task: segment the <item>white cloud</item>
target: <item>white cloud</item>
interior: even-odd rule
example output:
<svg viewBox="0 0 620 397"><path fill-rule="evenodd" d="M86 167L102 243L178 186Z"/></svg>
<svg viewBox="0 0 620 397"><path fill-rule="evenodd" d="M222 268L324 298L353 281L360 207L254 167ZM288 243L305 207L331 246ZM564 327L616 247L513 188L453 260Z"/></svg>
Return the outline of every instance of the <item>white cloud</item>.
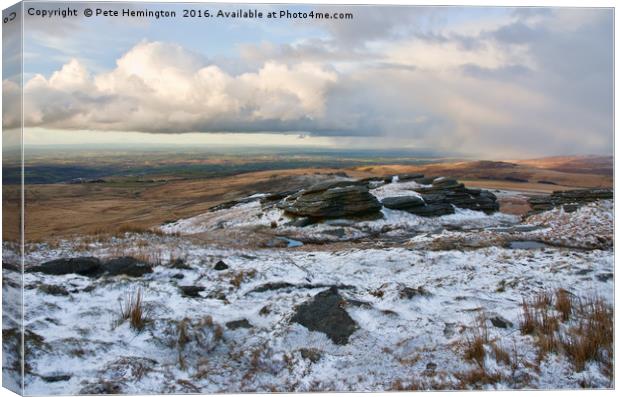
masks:
<svg viewBox="0 0 620 397"><path fill-rule="evenodd" d="M301 63L291 66L275 62L266 62L258 71L234 76L177 45L158 42L141 42L121 57L112 71L92 76L78 60L73 59L48 78L38 74L27 82L24 90L26 125L66 128L126 130L155 132L215 131L219 129L227 130L232 126L264 121L285 122L319 118L324 114L326 89L338 79L336 73L316 63Z"/></svg>

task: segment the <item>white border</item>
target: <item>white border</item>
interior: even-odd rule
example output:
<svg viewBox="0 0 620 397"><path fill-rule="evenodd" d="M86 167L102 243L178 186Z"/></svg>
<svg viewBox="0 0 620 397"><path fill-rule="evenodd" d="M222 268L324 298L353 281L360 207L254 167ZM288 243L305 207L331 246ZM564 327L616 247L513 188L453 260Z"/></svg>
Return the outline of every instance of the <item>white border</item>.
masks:
<svg viewBox="0 0 620 397"><path fill-rule="evenodd" d="M402 5L459 6L524 6L547 7L609 7L614 8L614 22L616 14L615 9L617 2L608 0L592 0L588 1L580 0L526 0L522 1L506 0L426 0L422 1L414 0L390 0L386 1L376 0L357 1L351 0L317 0L313 1L295 0L282 1L220 0L218 1L206 1L202 3L227 3L238 4L243 3L284 4L352 4ZM500 391L470 392L432 392L434 396L446 396L455 393L480 394L486 396L502 395L507 396L546 396L550 397L563 396L581 396L586 393L598 396L608 396L615 395L615 391L599 390L573 391ZM619 186L619 177L616 172L615 163L618 153L618 142L614 139L614 186ZM618 74L618 66L615 60L615 56L618 40L618 31L614 28L614 76ZM361 393L321 393L321 396L331 397L357 396ZM614 136L615 138L615 115L618 110L618 104L616 100L617 82L614 77ZM13 5L17 1L7 0L0 0L0 4L3 9ZM0 388L0 397L16 396L15 394L6 389ZM614 212L614 234L618 226L618 209L615 205ZM302 396L311 396L317 393L282 393L283 395ZM147 3L150 1L138 0L133 1L113 0L107 0L111 2L124 2ZM364 393L363 396L384 396L389 393ZM412 397L414 392L398 392L398 396ZM191 3L191 1L167 0L171 3ZM231 397L244 396L248 394L226 394ZM618 341L618 327L615 327L615 341ZM616 365L615 372L615 381L618 382L618 371ZM618 308L618 296L615 294L615 308ZM619 259L615 255L615 268L616 270ZM65 2L85 2L74 0L65 0ZM0 237L2 231L0 211ZM616 246L618 240L614 239L614 243ZM2 100L0 95L0 105Z"/></svg>

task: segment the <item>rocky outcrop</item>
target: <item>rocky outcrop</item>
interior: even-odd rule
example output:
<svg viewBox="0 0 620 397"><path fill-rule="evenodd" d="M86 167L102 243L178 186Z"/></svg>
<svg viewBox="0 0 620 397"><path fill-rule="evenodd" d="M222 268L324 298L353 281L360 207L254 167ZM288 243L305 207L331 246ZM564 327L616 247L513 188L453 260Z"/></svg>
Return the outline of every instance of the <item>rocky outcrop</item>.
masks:
<svg viewBox="0 0 620 397"><path fill-rule="evenodd" d="M567 212L573 212L581 206L587 203L607 199L613 199L613 189L580 189L578 190L554 191L551 195L543 196L537 196L529 198L529 203L532 208L531 214L542 212L553 209L555 207L562 207Z"/></svg>
<svg viewBox="0 0 620 397"><path fill-rule="evenodd" d="M423 174L415 173L413 174L401 174L397 175L398 181L402 182L409 181L416 181L422 178L424 178L424 175Z"/></svg>
<svg viewBox="0 0 620 397"><path fill-rule="evenodd" d="M140 277L147 273L152 273L153 271L151 266L143 263L132 257L118 257L120 258L115 258L103 263L102 268L103 272L113 276L116 275L125 275L133 277Z"/></svg>
<svg viewBox="0 0 620 397"><path fill-rule="evenodd" d="M492 193L485 190L468 188L454 179L444 178L436 178L430 187L419 188L415 190L419 192L427 205L437 205L444 209L446 204L460 208L481 211L490 214L499 210L499 205L496 196Z"/></svg>
<svg viewBox="0 0 620 397"><path fill-rule="evenodd" d="M454 213L454 207L482 211L488 214L498 211L499 207L496 196L489 192L484 190L467 188L461 183L454 179L440 177L433 180L431 186L420 187L415 190L420 196L389 197L384 199L381 203L387 208L406 211L419 216L430 217L440 216Z"/></svg>
<svg viewBox="0 0 620 397"><path fill-rule="evenodd" d="M367 183L353 180L334 180L320 183L289 197L281 201L277 206L290 215L315 219L344 218L351 217L380 216L381 205L375 197L369 193Z"/></svg>
<svg viewBox="0 0 620 397"><path fill-rule="evenodd" d="M92 257L77 257L75 258L63 258L49 261L37 266L30 268L29 271L42 273L52 275L76 274L86 276L95 276L101 274L101 262L98 258Z"/></svg>
<svg viewBox="0 0 620 397"><path fill-rule="evenodd" d="M133 277L139 277L145 274L153 271L151 265L142 262L132 257L124 257L114 258L106 262L94 257L77 257L75 258L63 258L46 262L40 265L29 268L28 272L38 272L53 275L57 275L76 274L91 277L98 277L104 275L108 275L112 276L119 275L125 275Z"/></svg>
<svg viewBox="0 0 620 397"><path fill-rule="evenodd" d="M424 201L421 197L417 196L399 196L397 197L389 197L382 200L382 203L384 207L391 209L408 211L425 205Z"/></svg>
<svg viewBox="0 0 620 397"><path fill-rule="evenodd" d="M405 211L413 213L426 205L426 204L422 198L418 196L399 196L395 197L388 197L384 198L381 202L385 208L388 208L392 210L398 210Z"/></svg>
<svg viewBox="0 0 620 397"><path fill-rule="evenodd" d="M336 344L342 345L347 344L350 336L359 328L355 322L342 307L345 303L344 299L339 293L336 287L331 287L330 289L323 291L318 294L311 300L300 305L296 308L296 312L291 321L298 323L312 331L321 332L325 334Z"/></svg>

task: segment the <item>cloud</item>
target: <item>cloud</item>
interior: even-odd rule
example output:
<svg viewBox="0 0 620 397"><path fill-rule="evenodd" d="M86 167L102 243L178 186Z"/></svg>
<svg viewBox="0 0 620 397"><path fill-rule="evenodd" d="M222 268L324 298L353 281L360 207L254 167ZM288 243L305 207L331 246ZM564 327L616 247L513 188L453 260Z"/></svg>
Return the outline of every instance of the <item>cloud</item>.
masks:
<svg viewBox="0 0 620 397"><path fill-rule="evenodd" d="M323 23L324 33L276 44L267 40L237 46L240 68L225 67L216 54L198 54L176 44L153 41L141 41L117 59L115 68L95 72L74 58L48 76L36 75L25 84L25 125L51 128L154 132L158 133L201 132L250 132L265 131L333 137L334 141L349 142L354 138L376 142L380 140L394 147L415 146L484 155L488 153L513 156L610 152L613 135L613 14L605 9L518 9L492 18L479 8L465 18L440 9L414 8L357 8L355 24ZM16 90L6 81L2 86L5 94Z"/></svg>
<svg viewBox="0 0 620 397"><path fill-rule="evenodd" d="M27 126L43 126L52 128L122 130L154 132L222 131L263 128L279 130L289 130L306 121L321 117L324 112L326 88L337 81L337 75L328 69L312 63L301 63L291 66L274 62L266 62L255 72L232 76L215 65L207 64L201 56L188 51L177 45L158 42L141 42L117 60L117 67L109 72L92 76L75 58L47 78L39 74L27 82L24 89L25 101L25 122Z"/></svg>

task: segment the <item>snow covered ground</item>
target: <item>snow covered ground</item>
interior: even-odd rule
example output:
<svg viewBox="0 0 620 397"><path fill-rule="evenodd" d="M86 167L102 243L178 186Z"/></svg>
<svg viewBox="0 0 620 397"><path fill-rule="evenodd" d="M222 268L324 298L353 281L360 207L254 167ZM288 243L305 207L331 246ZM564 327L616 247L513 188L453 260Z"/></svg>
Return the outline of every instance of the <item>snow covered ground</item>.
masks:
<svg viewBox="0 0 620 397"><path fill-rule="evenodd" d="M556 210L525 219L503 214L488 215L465 210L435 219L423 218L399 211L384 210L384 219L355 222L332 222L301 227L286 225L289 220L276 208L263 209L258 200L162 226L169 235L131 234L103 241L63 241L52 247L42 244L29 246L28 265L63 257L94 256L102 258L123 255L156 258L154 272L135 279L124 276L93 278L71 274L58 276L29 272L24 275L27 365L26 394L235 392L244 391L375 391L424 388L543 388L614 387L598 362L589 362L584 370L577 373L567 356L556 352L540 359L533 336L520 333L521 302L540 292L562 288L579 297L599 297L613 305L613 248L604 241L613 241L613 207L611 202L593 203L570 215ZM344 308L358 326L345 345L334 344L324 333L311 331L291 320L297 307L333 284L345 299ZM204 244L190 235L233 230L243 233L267 232L299 239L323 239L326 244L287 248L227 247ZM489 339L512 355L509 364L487 351L484 367L499 377L474 384L463 384L464 374L479 367L463 353L482 313L487 320ZM127 321L119 322L120 303L140 289L149 321L141 332L131 328ZM509 249L504 243L516 240L535 240L551 244L537 249ZM362 239L389 240L389 236L406 236L403 242L374 247L353 242ZM11 280L17 281L20 273L5 270L4 294L11 291ZM197 286L205 288L194 296L185 296L178 286ZM5 357L5 378L12 376L6 368L16 356ZM223 271L213 269L220 260L229 267ZM473 247L458 243L476 241ZM375 193L384 194L391 184Z"/></svg>

